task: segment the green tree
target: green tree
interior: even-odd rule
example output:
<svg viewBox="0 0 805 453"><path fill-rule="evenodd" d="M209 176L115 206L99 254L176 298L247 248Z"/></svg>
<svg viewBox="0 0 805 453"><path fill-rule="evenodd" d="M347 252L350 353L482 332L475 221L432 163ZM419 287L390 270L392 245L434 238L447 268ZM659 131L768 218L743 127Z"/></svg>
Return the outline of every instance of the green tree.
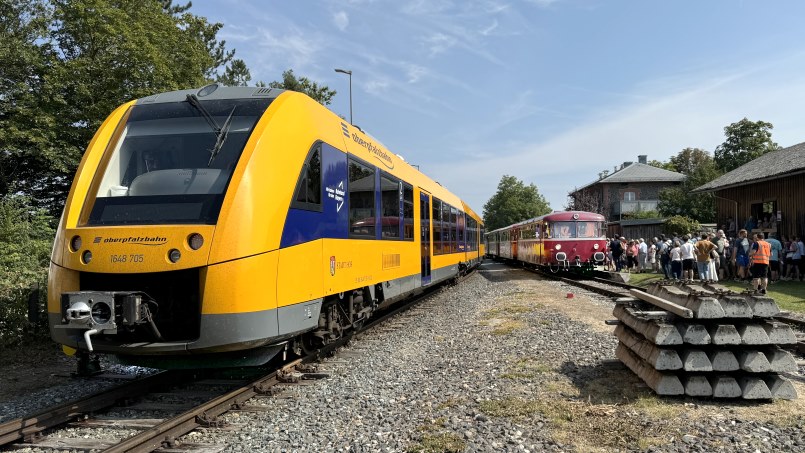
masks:
<svg viewBox="0 0 805 453"><path fill-rule="evenodd" d="M44 211L31 209L29 201L22 197L2 197L0 201L0 247L3 251L0 255L0 347L19 343L27 334L33 332L36 326L30 324L27 320L27 301L32 287L45 288L53 234L51 224L53 220ZM44 291L40 291L40 302L44 301ZM44 304L41 304L40 314L44 314ZM39 318L44 320L44 315ZM44 333L44 329L39 330Z"/></svg>
<svg viewBox="0 0 805 453"><path fill-rule="evenodd" d="M744 117L743 119L724 128L726 140L715 149L715 163L722 172L726 173L747 163L768 152L780 149L779 145L772 141L771 132L773 124L761 121L753 122Z"/></svg>
<svg viewBox="0 0 805 453"><path fill-rule="evenodd" d="M320 86L306 77L297 77L291 68L282 73L283 80L270 82L268 86L272 88L277 88L291 90L304 93L323 105L329 105L336 92L324 85Z"/></svg>
<svg viewBox="0 0 805 453"><path fill-rule="evenodd" d="M215 37L221 26L189 13L190 4L174 7L170 1L112 0L6 0L0 7L0 38L3 42L0 95L0 194L23 193L30 196L34 205L47 207L54 216L58 216L80 157L100 124L113 109L124 102L158 92L201 86L215 79L222 65L231 64L231 76L244 69Z"/></svg>
<svg viewBox="0 0 805 453"><path fill-rule="evenodd" d="M551 212L551 208L543 196L539 193L537 188L533 183L527 186L520 180L512 176L504 175L499 182L497 191L483 207L483 214L486 230L489 231Z"/></svg>
<svg viewBox="0 0 805 453"><path fill-rule="evenodd" d="M680 186L662 190L659 195L660 202L657 208L663 216L683 215L697 219L701 222L714 222L716 214L715 199L711 193L691 193L696 188L719 177L722 173L716 166L713 158L707 151L697 148L685 148L676 155L671 157L669 163L669 169L687 175L685 180Z"/></svg>
<svg viewBox="0 0 805 453"><path fill-rule="evenodd" d="M700 230L700 224L695 220L686 216L674 216L669 218L664 222L663 231L666 235L670 236L676 234L681 236L685 234L694 234Z"/></svg>

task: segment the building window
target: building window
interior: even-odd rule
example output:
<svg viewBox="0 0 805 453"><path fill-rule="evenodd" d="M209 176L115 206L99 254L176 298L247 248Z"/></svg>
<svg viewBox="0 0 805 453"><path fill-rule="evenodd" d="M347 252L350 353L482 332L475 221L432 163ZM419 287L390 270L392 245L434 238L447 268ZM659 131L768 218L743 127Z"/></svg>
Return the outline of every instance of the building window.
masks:
<svg viewBox="0 0 805 453"><path fill-rule="evenodd" d="M630 191L628 191L623 193L623 201L635 201L636 199L636 192Z"/></svg>

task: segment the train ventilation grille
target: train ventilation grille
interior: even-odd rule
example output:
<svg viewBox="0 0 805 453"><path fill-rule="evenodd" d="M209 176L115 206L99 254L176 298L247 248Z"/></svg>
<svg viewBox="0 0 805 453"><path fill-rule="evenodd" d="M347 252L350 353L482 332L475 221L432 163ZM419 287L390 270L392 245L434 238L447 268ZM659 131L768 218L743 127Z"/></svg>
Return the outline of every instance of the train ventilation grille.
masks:
<svg viewBox="0 0 805 453"><path fill-rule="evenodd" d="M388 269L400 267L400 254L383 254L382 259L382 269Z"/></svg>
<svg viewBox="0 0 805 453"><path fill-rule="evenodd" d="M160 95L161 94L158 94L149 96L146 97L141 99L140 102L141 103L151 103L155 102Z"/></svg>
<svg viewBox="0 0 805 453"><path fill-rule="evenodd" d="M260 88L259 88L252 93L253 98L254 97L266 97L271 96L272 88L264 87Z"/></svg>

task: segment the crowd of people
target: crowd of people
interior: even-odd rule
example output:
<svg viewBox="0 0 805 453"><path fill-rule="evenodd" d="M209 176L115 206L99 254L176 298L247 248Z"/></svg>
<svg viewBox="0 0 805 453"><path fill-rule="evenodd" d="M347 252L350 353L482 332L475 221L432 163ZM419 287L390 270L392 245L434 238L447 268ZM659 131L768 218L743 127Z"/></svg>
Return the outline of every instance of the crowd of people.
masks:
<svg viewBox="0 0 805 453"><path fill-rule="evenodd" d="M716 281L730 279L748 282L760 292L765 293L768 284L783 280L802 280L805 275L804 263L805 245L799 236L776 238L774 233L755 232L751 233L741 228L734 237L728 237L722 229L714 233L704 233L698 236L673 234L670 238L663 235L647 241L642 238L628 240L622 236L608 239L606 266L608 270L622 272L638 272L661 273L667 279L695 279Z"/></svg>

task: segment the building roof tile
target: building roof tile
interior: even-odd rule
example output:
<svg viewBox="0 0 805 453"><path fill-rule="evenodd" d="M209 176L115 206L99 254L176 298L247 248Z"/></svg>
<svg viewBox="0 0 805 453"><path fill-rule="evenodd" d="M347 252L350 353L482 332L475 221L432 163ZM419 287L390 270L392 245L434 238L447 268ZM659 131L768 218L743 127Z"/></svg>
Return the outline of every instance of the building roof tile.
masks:
<svg viewBox="0 0 805 453"><path fill-rule="evenodd" d="M695 189L694 192L706 192L758 182L762 180L773 179L805 171L805 142L767 153L729 172L714 180Z"/></svg>
<svg viewBox="0 0 805 453"><path fill-rule="evenodd" d="M637 183L660 182L682 182L686 177L684 174L663 169L646 164L638 163L633 163L605 177L592 182L575 190L575 192L597 184L616 183Z"/></svg>

